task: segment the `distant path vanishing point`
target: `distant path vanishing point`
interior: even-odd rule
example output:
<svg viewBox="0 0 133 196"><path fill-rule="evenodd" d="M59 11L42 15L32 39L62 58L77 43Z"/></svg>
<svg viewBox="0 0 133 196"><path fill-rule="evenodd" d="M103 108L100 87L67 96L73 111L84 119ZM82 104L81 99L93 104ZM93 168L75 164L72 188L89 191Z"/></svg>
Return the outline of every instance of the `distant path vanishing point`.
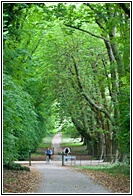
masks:
<svg viewBox="0 0 133 196"><path fill-rule="evenodd" d="M58 133L53 137L52 142L52 150L54 147L54 156L53 160L58 160L58 156L57 158L58 153L61 153L63 149L62 149L61 145L62 135L62 133L60 132Z"/></svg>

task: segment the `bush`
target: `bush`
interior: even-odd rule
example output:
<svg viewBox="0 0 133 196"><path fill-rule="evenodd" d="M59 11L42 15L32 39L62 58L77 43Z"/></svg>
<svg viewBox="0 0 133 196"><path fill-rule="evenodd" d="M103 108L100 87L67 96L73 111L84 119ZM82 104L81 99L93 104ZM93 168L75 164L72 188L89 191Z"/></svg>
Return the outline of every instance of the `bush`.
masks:
<svg viewBox="0 0 133 196"><path fill-rule="evenodd" d="M30 173L30 168L25 166L21 166L20 164L12 162L11 162L6 165L4 165L4 169L5 168L9 170L22 170L29 171Z"/></svg>

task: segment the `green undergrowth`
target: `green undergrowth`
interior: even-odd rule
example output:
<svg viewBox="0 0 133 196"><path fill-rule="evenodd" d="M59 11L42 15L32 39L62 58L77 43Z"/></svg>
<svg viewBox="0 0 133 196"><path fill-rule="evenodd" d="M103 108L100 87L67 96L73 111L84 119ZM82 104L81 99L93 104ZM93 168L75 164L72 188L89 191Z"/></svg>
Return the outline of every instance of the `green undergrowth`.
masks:
<svg viewBox="0 0 133 196"><path fill-rule="evenodd" d="M51 147L53 136L54 135L50 135L50 136L45 137L39 145L38 148L46 148Z"/></svg>
<svg viewBox="0 0 133 196"><path fill-rule="evenodd" d="M43 155L44 157L46 149L50 147L51 147L53 136L54 135L50 135L44 138L43 139L41 143L39 144L37 150L36 148L36 152L32 153L31 156L33 158L38 157L38 158L42 156Z"/></svg>
<svg viewBox="0 0 133 196"><path fill-rule="evenodd" d="M37 150L41 148L45 148L43 149L50 147L51 147L53 136L54 135L49 135L51 136L48 136L44 138L43 138L42 142L38 145L38 149Z"/></svg>
<svg viewBox="0 0 133 196"><path fill-rule="evenodd" d="M126 164L120 163L116 164L111 164L105 165L91 166L93 165L89 166L80 166L80 169L86 170L90 170L101 171L113 174L114 175L121 174L129 177L130 175L130 166ZM79 166L76 167L79 168Z"/></svg>
<svg viewBox="0 0 133 196"><path fill-rule="evenodd" d="M61 141L61 145L64 149L66 146L69 147L71 149L71 153L74 154L80 154L78 155L82 154L86 154L89 152L85 149L87 148L84 144L83 146L83 142L81 142L81 138L71 138L67 136L64 136L63 134L62 143Z"/></svg>
<svg viewBox="0 0 133 196"><path fill-rule="evenodd" d="M21 170L30 171L30 168L26 166L21 166L23 165L16 163L12 162L10 163L9 163L5 165L4 166L5 169L12 170Z"/></svg>

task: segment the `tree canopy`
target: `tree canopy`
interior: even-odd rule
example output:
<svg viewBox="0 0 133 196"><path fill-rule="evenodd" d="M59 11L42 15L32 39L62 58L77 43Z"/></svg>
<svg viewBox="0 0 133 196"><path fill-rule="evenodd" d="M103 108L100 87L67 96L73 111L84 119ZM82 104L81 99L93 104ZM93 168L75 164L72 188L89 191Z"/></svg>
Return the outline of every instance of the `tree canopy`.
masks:
<svg viewBox="0 0 133 196"><path fill-rule="evenodd" d="M3 2L3 158L5 164L16 159L22 159L29 150L35 151L42 138L48 133L52 132L57 126L64 125L71 134L71 131L78 132L84 139L90 154L96 154L100 157L108 157L108 155L114 155L118 151L120 160L124 160L125 156L130 155L130 2L122 3L50 3L11 3Z"/></svg>

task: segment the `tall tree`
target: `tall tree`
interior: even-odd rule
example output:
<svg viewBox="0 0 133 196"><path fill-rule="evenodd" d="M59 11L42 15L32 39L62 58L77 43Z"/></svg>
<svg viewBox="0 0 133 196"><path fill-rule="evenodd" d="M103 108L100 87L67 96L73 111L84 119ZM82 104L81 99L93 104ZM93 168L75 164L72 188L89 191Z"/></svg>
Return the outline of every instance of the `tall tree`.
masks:
<svg viewBox="0 0 133 196"><path fill-rule="evenodd" d="M125 74L129 78L129 55L130 57L129 46L130 22L129 17L130 3L123 3L122 5L118 4L106 3L96 4L90 3L86 3L78 8L74 5L66 7L62 4L57 5L56 13L58 10L62 11L62 15L58 16L64 21L64 25L68 27L73 30L77 30L86 33L90 36L96 37L98 41L103 40L105 44L106 50L108 55L109 63L107 59L103 58L102 60L104 65L106 76L107 81L109 85L108 86L108 90L110 94L111 102L111 114L107 107L103 107L99 106L98 102L91 98L88 92L83 94L85 98L92 108L96 111L103 112L110 121L113 127L113 153L119 148L119 144L118 140L117 133L119 133L119 121L121 114L121 107L119 107L122 101L121 99L123 92L123 85L122 79ZM126 46L128 52L127 57L127 61L125 65L124 61L125 57L125 53L124 46ZM90 23L94 25L97 30L97 32L93 30L93 34L90 28ZM82 84L79 79L78 72L77 73L77 78L80 88L83 92ZM112 130L110 133L110 139L112 136ZM127 32L124 30L127 29ZM110 67L107 65L110 64ZM127 34L127 36L124 35Z"/></svg>
<svg viewBox="0 0 133 196"><path fill-rule="evenodd" d="M121 159L125 153L129 153L129 137L130 133L129 124L129 117L130 77L130 53L129 49L130 31L130 20L129 16L130 4L128 3L119 4L115 3L85 3L76 5L72 4L59 3L56 5L52 5L37 3L8 3L4 5L3 23L4 31L4 55L3 59L4 65L3 69L4 71L4 136L4 159L7 161L19 156L24 149L22 148L25 136L27 136L27 146L25 146L25 152L29 149L35 149L38 143L45 133L49 131L52 122L50 116L54 116L53 104L58 103L60 114L58 118L61 123L68 117L73 123L79 132L85 139L90 153L97 154L101 157L115 153L117 148L121 154ZM13 147L11 152L6 160L6 156L9 151L8 141ZM8 138L12 138L10 143ZM11 101L13 106L9 105ZM30 120L31 116L34 121ZM13 158L11 157L15 151ZM9 87L11 85L11 92ZM30 136L32 132L32 139Z"/></svg>

